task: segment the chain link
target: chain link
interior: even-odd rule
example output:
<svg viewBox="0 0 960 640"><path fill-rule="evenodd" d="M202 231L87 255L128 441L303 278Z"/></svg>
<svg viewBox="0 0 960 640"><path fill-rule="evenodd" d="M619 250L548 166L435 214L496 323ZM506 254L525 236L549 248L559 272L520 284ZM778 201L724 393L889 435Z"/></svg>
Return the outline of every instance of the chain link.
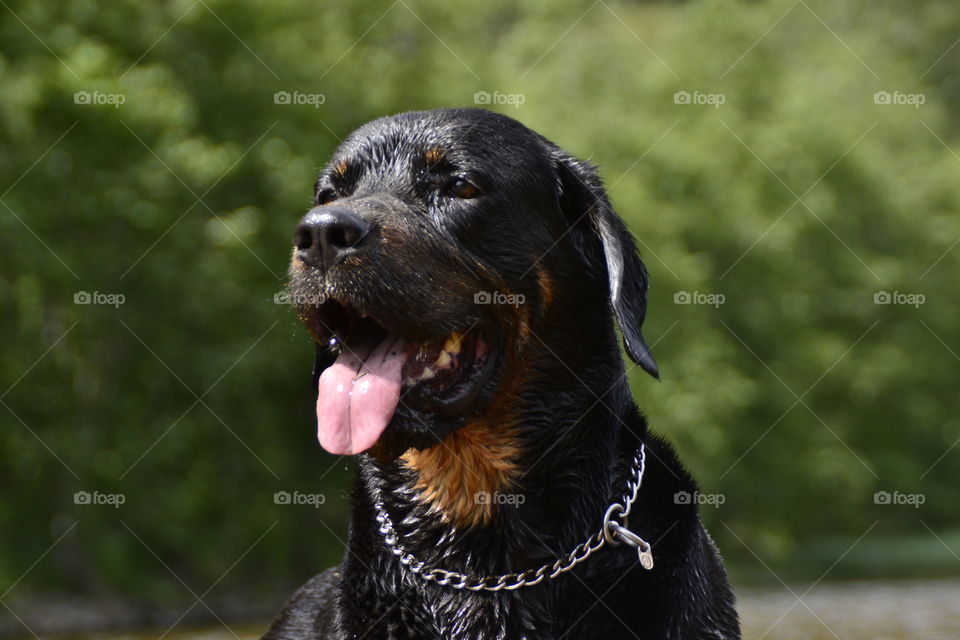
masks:
<svg viewBox="0 0 960 640"><path fill-rule="evenodd" d="M621 501L612 503L607 510L601 530L582 542L552 563L543 565L538 568L494 576L479 577L428 565L423 561L419 561L398 541L398 535L380 499L374 502L379 529L389 550L412 573L427 581L460 590L489 591L513 590L538 584L546 578L551 579L571 570L608 544L616 544L621 530L626 528L626 523L641 486L645 467L645 449L642 442L631 462L631 475ZM616 523L614 518L619 519L620 523Z"/></svg>

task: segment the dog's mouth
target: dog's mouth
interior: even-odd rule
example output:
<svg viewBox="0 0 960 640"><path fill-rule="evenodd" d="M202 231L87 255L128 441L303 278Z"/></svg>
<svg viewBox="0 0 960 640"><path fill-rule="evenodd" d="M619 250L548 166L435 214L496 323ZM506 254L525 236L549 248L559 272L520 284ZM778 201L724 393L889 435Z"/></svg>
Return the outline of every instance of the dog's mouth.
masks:
<svg viewBox="0 0 960 640"><path fill-rule="evenodd" d="M318 438L324 449L335 454L355 454L368 450L377 443L399 407L449 417L468 409L490 376L495 363L496 345L485 328L475 324L436 338L418 341L408 338L403 330L387 328L376 318L334 301L328 301L314 309L312 316L315 337L325 340L332 364L319 374L317 402Z"/></svg>

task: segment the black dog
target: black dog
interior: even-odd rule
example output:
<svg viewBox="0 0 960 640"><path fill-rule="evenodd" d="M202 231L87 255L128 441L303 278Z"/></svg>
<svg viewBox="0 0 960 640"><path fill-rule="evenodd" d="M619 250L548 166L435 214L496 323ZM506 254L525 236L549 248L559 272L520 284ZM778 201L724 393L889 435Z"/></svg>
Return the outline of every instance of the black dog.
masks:
<svg viewBox="0 0 960 640"><path fill-rule="evenodd" d="M360 454L347 553L341 566L313 578L293 596L265 636L269 640L318 638L423 639L739 639L738 619L722 562L692 503L696 487L669 445L650 433L630 394L612 320L616 316L628 355L654 378L658 368L640 332L646 309L647 275L628 230L612 209L594 169L508 117L476 108L400 114L370 123L349 136L316 183L315 204L296 230L290 289L301 317L317 343L318 437L332 454Z"/></svg>

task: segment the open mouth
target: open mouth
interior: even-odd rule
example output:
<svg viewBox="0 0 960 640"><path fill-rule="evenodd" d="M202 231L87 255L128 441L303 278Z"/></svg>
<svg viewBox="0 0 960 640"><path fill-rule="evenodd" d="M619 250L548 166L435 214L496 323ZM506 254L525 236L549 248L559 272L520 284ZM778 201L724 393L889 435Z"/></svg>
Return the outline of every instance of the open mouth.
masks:
<svg viewBox="0 0 960 640"><path fill-rule="evenodd" d="M445 416L455 415L469 407L489 377L495 361L495 347L484 330L478 325L451 332L435 339L416 341L405 338L401 332L388 329L376 319L337 302L328 301L311 311L315 337L324 339L335 361L320 374L317 399L318 437L324 449L335 454L353 454L365 451L375 444L386 429L398 406Z"/></svg>

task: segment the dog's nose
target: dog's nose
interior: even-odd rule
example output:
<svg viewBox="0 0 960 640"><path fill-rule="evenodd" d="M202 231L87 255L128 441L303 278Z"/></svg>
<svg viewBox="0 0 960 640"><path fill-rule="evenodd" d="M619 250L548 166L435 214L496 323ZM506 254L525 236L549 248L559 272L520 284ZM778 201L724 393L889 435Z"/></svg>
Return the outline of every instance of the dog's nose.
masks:
<svg viewBox="0 0 960 640"><path fill-rule="evenodd" d="M318 207L311 210L301 221L295 232L294 241L299 259L308 265L325 269L330 268L351 254L356 252L358 244L362 241L370 229L370 225L358 215L344 208L328 207Z"/></svg>

